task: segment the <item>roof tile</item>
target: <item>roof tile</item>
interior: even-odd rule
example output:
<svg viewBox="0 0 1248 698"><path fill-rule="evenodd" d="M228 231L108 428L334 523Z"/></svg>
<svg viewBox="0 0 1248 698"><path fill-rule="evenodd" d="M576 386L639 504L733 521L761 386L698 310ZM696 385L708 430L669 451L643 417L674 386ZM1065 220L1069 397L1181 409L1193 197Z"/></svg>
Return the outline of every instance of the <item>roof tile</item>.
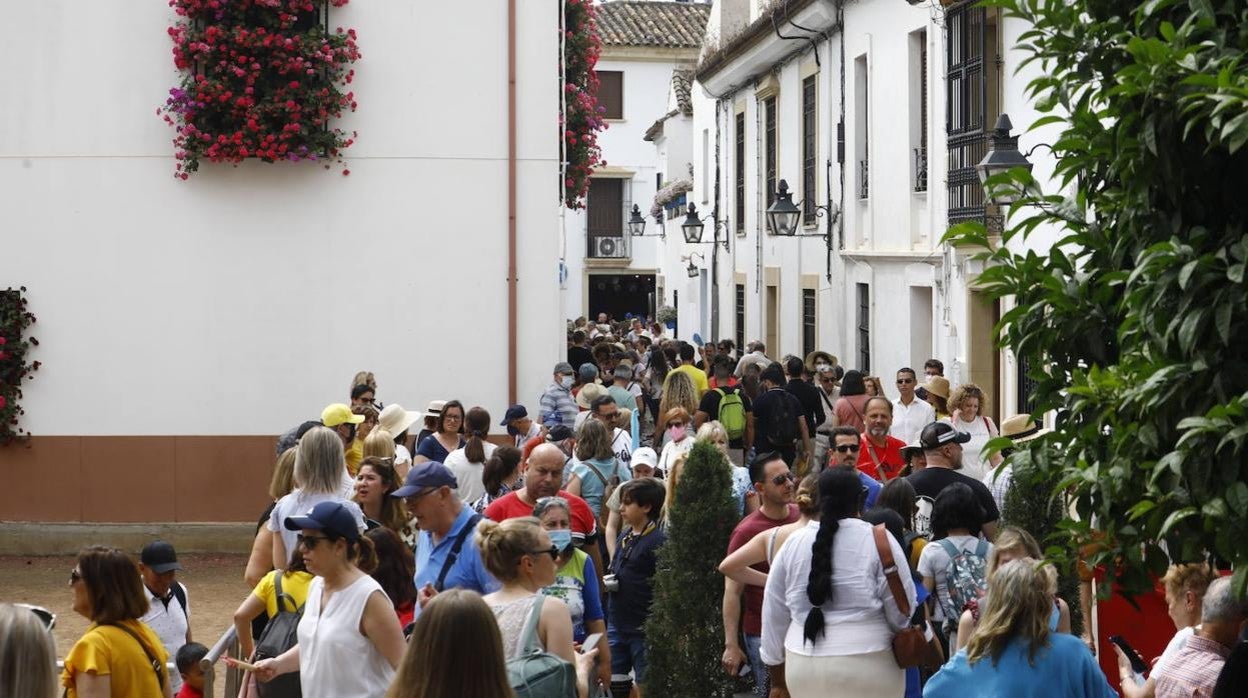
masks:
<svg viewBox="0 0 1248 698"><path fill-rule="evenodd" d="M595 17L601 40L604 46L649 46L671 48L697 48L701 46L711 6L707 3L616 0L597 5Z"/></svg>

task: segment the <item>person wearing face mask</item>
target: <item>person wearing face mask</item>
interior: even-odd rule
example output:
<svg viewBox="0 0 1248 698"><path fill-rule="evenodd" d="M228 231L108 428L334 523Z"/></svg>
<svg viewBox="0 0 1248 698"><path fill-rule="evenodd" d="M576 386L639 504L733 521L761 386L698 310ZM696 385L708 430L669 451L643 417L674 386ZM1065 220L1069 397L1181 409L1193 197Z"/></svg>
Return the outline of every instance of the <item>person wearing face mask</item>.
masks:
<svg viewBox="0 0 1248 698"><path fill-rule="evenodd" d="M573 428L579 409L571 392L573 386L575 382L575 372L571 364L564 362L560 362L554 366L553 375L553 381L545 390L540 401L540 408L542 423L546 428L552 428L558 425L562 425Z"/></svg>
<svg viewBox="0 0 1248 698"><path fill-rule="evenodd" d="M682 407L670 408L662 417L667 431L668 441L664 446L660 455L657 470L664 474L670 471L671 466L677 457L686 453L692 448L694 440L689 437L687 428L690 422L690 413Z"/></svg>
<svg viewBox="0 0 1248 698"><path fill-rule="evenodd" d="M610 656L605 619L597 573L592 559L583 551L573 545L572 539L570 506L567 499L557 496L540 499L535 506L533 513L549 536L552 543L561 552L556 560L557 569L555 582L539 590L544 595L562 600L570 612L573 629L573 641L579 646L590 634L601 633L597 646L599 654L598 670L600 682L610 686Z"/></svg>

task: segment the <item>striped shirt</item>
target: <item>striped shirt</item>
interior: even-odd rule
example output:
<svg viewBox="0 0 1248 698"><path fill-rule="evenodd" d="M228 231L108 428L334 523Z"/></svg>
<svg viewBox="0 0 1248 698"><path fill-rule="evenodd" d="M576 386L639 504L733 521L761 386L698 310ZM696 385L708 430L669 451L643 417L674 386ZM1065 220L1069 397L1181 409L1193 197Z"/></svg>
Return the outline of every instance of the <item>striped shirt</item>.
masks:
<svg viewBox="0 0 1248 698"><path fill-rule="evenodd" d="M1218 642L1198 635L1189 638L1185 647L1166 663L1163 671L1156 675L1156 698L1207 698L1212 695L1213 689L1230 653L1230 649Z"/></svg>

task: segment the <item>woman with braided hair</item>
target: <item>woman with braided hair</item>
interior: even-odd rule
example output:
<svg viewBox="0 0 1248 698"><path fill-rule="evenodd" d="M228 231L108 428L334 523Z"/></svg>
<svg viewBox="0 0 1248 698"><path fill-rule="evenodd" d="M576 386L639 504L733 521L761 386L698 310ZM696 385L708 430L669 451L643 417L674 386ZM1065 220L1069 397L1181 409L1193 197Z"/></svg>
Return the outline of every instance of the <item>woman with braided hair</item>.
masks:
<svg viewBox="0 0 1248 698"><path fill-rule="evenodd" d="M839 467L826 470L819 476L820 519L791 534L772 561L764 592L761 655L771 674L772 698L838 695L903 696L906 678L892 655L892 637L909 623L908 613L899 608L889 588L871 525L858 518L866 491L853 468ZM908 573L899 575L909 610L915 607L915 587ZM904 565L905 555L893 536L884 536L894 561Z"/></svg>

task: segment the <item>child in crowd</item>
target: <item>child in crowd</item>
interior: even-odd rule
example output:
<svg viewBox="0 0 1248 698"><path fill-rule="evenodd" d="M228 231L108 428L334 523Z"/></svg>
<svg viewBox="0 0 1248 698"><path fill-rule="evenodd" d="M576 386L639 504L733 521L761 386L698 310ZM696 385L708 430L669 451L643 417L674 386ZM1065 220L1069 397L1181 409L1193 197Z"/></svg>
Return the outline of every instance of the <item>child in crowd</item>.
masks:
<svg viewBox="0 0 1248 698"><path fill-rule="evenodd" d="M181 689L177 694L176 698L203 698L204 678L204 671L199 662L208 654L208 648L199 643L190 642L183 645L176 653L175 662L182 680Z"/></svg>
<svg viewBox="0 0 1248 698"><path fill-rule="evenodd" d="M611 627L609 631L612 673L624 675L633 670L638 684L645 683L646 651L643 625L649 611L653 593L653 578L656 568L658 550L666 540L666 535L658 525L665 496L664 485L652 478L636 478L620 486L620 515L626 527L618 542L610 567L615 584L607 583L609 591L614 586L610 606Z"/></svg>

